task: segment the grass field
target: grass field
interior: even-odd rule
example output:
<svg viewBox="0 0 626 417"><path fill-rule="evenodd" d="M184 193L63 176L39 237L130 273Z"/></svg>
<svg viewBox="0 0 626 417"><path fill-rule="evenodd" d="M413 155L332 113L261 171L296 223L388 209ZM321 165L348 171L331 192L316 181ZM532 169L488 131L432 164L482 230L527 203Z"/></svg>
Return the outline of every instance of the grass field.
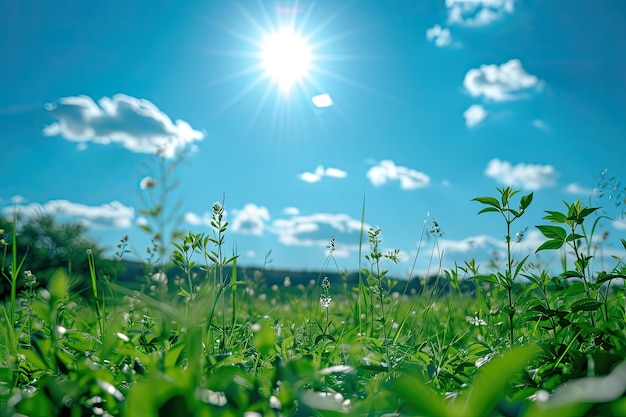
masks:
<svg viewBox="0 0 626 417"><path fill-rule="evenodd" d="M316 282L295 285L286 278L282 288L266 288L261 271L249 276L238 272L236 256L226 256L222 246L229 227L223 218L223 204L213 205L212 233L180 235L166 247L172 250L171 264L183 273L173 277L149 267L141 289L132 289L116 284L114 277L103 277L92 253L84 254L89 267L89 294L74 293L67 270L59 269L44 286L39 284L36 271L23 270L23 260L16 257L20 239L14 232L5 239L2 271L12 290L0 310L0 416L326 416L349 415L378 416L626 416L625 264L618 256L609 272L593 269L596 224L601 220L595 210L577 201L563 205L562 211L546 211L545 223L537 228L547 240L536 251L558 251L564 270L554 273L513 257L511 227L532 202L533 194L522 195L510 188L501 188L494 197L476 197L484 214L502 223L508 250L501 266L489 273L471 260L443 272L437 279L447 281L447 292L439 285L424 285L417 294L404 291L404 284L388 279L384 266L396 260L397 252L380 253L380 229L362 230L361 279L354 285L320 276ZM323 265L331 265L334 242L329 237L329 257ZM461 282L472 282L471 291L461 291ZM120 258L125 252L125 241L119 242Z"/></svg>

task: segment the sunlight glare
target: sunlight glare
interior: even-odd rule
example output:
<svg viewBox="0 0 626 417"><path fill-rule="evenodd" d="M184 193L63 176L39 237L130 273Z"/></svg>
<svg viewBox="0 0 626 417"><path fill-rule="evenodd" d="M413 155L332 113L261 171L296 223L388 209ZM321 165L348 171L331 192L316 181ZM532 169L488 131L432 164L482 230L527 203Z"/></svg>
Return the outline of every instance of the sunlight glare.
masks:
<svg viewBox="0 0 626 417"><path fill-rule="evenodd" d="M287 92L294 83L299 81L307 76L311 60L311 56L309 48L305 40L291 30L283 30L275 34L269 36L265 39L262 50L262 62L267 74L276 82L282 90Z"/></svg>

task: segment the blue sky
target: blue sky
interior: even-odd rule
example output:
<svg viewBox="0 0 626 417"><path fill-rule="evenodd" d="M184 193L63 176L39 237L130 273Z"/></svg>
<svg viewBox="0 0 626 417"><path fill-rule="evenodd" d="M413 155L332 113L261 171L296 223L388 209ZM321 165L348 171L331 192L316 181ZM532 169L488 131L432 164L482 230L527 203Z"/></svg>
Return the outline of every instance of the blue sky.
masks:
<svg viewBox="0 0 626 417"><path fill-rule="evenodd" d="M495 194L495 186L511 186L536 194L532 206L515 227L515 233L526 229L524 240L514 248L520 256L532 251L543 239L533 227L541 223L542 210L561 210L564 201L589 200L601 171L626 181L626 4L622 1L408 0L382 1L139 1L111 2L7 2L0 18L0 135L4 176L0 186L0 209L9 216L16 207L24 217L45 209L64 220L82 221L100 244L111 250L128 233L133 250L142 257L150 237L137 228L147 220L138 212L161 192L161 181L155 188L141 189L145 177L159 178L158 164L170 164L183 148L188 154L173 172L179 186L168 194L167 207L173 210L180 199L178 228L207 233L212 204L223 197L230 227L225 249L238 251L241 265L261 266L270 250L271 268L321 269L327 261L329 238L335 236L337 266L355 271L362 206L365 198L365 224L382 228L383 249L400 249L403 262L387 266L396 276L405 276L412 266L424 227L428 232L435 218L442 230L435 257L442 255L444 267L471 258L483 263L504 248L504 224L496 215L475 215L481 207L471 198ZM308 49L309 64L290 85L276 73L299 64L279 61L278 70L270 74L269 41L277 33L297 34L290 58ZM608 235L605 254L619 248L616 242L626 235L626 224L618 218L601 222ZM414 271L427 271L435 239L426 232ZM607 214L618 217L622 210L604 197ZM323 94L333 102L320 107L312 99ZM290 47L280 44L277 54Z"/></svg>

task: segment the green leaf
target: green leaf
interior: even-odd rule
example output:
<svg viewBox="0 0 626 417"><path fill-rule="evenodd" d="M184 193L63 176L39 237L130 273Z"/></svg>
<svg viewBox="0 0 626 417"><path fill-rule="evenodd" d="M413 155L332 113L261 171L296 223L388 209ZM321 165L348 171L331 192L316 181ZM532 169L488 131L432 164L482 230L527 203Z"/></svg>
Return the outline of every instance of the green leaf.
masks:
<svg viewBox="0 0 626 417"><path fill-rule="evenodd" d="M423 382L416 379L412 376L404 374L397 379L393 384L393 391L397 393L411 407L413 412L423 415L433 417L445 417L450 416L446 409L444 399L436 392L430 388Z"/></svg>
<svg viewBox="0 0 626 417"><path fill-rule="evenodd" d="M486 282L490 282L498 284L500 282L499 281L496 276L497 275L491 274L489 275L478 275L470 278L470 279L482 281Z"/></svg>
<svg viewBox="0 0 626 417"><path fill-rule="evenodd" d="M585 293L585 285L581 282L573 282L567 289L564 294L565 297L575 297L584 293Z"/></svg>
<svg viewBox="0 0 626 417"><path fill-rule="evenodd" d="M531 193L524 196L522 196L520 203L520 211L524 211L531 203L533 199L533 192L531 192Z"/></svg>
<svg viewBox="0 0 626 417"><path fill-rule="evenodd" d="M478 212L478 214L480 214L490 212L500 212L500 210L493 207L486 207Z"/></svg>
<svg viewBox="0 0 626 417"><path fill-rule="evenodd" d="M596 207L594 208L585 208L580 212L578 217L582 220L583 219L594 212L600 208Z"/></svg>
<svg viewBox="0 0 626 417"><path fill-rule="evenodd" d="M585 298L577 301L572 304L571 307L572 312L583 311L594 311L598 309L602 306L602 303L589 298Z"/></svg>
<svg viewBox="0 0 626 417"><path fill-rule="evenodd" d="M266 354L270 353L273 349L276 341L276 336L274 332L267 321L268 320L264 320L252 327L254 331L253 342L254 347L262 354Z"/></svg>
<svg viewBox="0 0 626 417"><path fill-rule="evenodd" d="M52 276L48 284L48 290L51 296L51 300L58 300L63 298L67 293L69 289L69 279L65 271L59 268Z"/></svg>
<svg viewBox="0 0 626 417"><path fill-rule="evenodd" d="M609 273L605 273L607 272L603 271L598 274L597 282L598 284L603 283L607 281L609 281L613 279L617 279L621 278L622 279L626 279L626 275L617 273L618 274Z"/></svg>
<svg viewBox="0 0 626 417"><path fill-rule="evenodd" d="M546 225L542 226L540 225L536 227L543 235L549 239L556 239L565 240L567 235L567 231L563 228L559 226L554 226Z"/></svg>
<svg viewBox="0 0 626 417"><path fill-rule="evenodd" d="M543 217L544 220L550 221L554 223L566 223L567 219L566 215L562 213L554 211L544 211L549 214L548 215Z"/></svg>
<svg viewBox="0 0 626 417"><path fill-rule="evenodd" d="M535 252L536 253L543 250L560 249L564 243L562 240L556 240L552 239L554 240L549 240L540 245Z"/></svg>
<svg viewBox="0 0 626 417"><path fill-rule="evenodd" d="M472 199L472 201L476 201L486 205L489 205L499 209L501 208L498 200L492 197L479 197Z"/></svg>
<svg viewBox="0 0 626 417"><path fill-rule="evenodd" d="M626 389L626 362L621 362L609 375L600 377L587 377L571 381L557 388L551 396L546 402L541 402L533 403L524 415L524 417L580 416L587 415L586 411L595 403L609 403L622 397ZM621 413L600 413L603 415L624 415Z"/></svg>
<svg viewBox="0 0 626 417"><path fill-rule="evenodd" d="M568 270L559 275L559 277L563 279L574 278L582 278L582 274L577 271L572 270Z"/></svg>
<svg viewBox="0 0 626 417"><path fill-rule="evenodd" d="M524 345L515 347L501 356L495 358L481 368L472 388L461 392L455 402L451 404L453 412L448 414L454 416L486 416L491 415L498 401L505 396L510 387L511 381L515 375L523 370L525 366L540 350L536 345Z"/></svg>
<svg viewBox="0 0 626 417"><path fill-rule="evenodd" d="M567 236L566 241L568 242L572 242L572 241L584 238L584 236L579 234L573 233L571 233Z"/></svg>
<svg viewBox="0 0 626 417"><path fill-rule="evenodd" d="M521 269L530 255L528 255L522 259L518 264L516 268L514 273L513 278L517 277Z"/></svg>
<svg viewBox="0 0 626 417"><path fill-rule="evenodd" d="M152 233L152 229L149 225L145 224L139 224L138 227L143 231L150 234Z"/></svg>

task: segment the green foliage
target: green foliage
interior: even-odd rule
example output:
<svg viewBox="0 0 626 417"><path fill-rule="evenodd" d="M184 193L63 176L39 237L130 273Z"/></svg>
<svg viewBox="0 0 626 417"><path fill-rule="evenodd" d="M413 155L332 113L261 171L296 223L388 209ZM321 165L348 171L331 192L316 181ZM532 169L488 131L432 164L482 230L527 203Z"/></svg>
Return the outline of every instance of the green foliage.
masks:
<svg viewBox="0 0 626 417"><path fill-rule="evenodd" d="M173 241L171 263L150 276L149 284L137 291L99 278L100 260L91 253L86 256L88 291L76 293L68 269L56 268L45 286L38 285L35 274L15 273L21 269L17 240L13 234L11 259L3 269L6 281L17 276L23 288L0 308L0 416L108 415L113 416L224 416L371 415L448 417L457 416L618 416L626 414L626 302L624 284L626 268L618 255L613 268L605 272L594 269L595 227L603 217L577 201L566 205L564 212L546 211L547 225L536 226L547 240L536 251L567 249L562 273L528 267L530 254L514 259L511 225L522 217L534 198L532 192L512 204L519 191L503 187L498 196L474 199L484 206L478 213L498 213L505 222L506 263L491 274L484 274L472 259L425 282L416 295L403 294L387 276L385 263L398 261L398 251L381 252L381 228L367 230L368 249L358 281L325 274L309 285L294 286L285 278L283 288L269 289L261 270L251 276L237 268L237 255L224 255L228 231L223 202L214 204L210 232L179 234ZM442 228L433 220L429 232L434 238L432 257ZM331 261L335 242L331 239L324 270ZM474 293L460 291L467 282L474 286Z"/></svg>
<svg viewBox="0 0 626 417"><path fill-rule="evenodd" d="M515 325L514 321L516 305L513 293L513 286L523 267L529 256L516 263L512 254L512 246L511 227L514 222L523 216L533 199L533 192L521 197L517 209L510 208L511 198L518 194L520 190L515 190L510 187L504 188L497 188L499 195L499 199L492 197L477 197L472 200L487 206L477 213L480 214L491 212L499 213L503 218L506 224L506 232L505 236L507 261L504 273L500 272L488 275L478 275L474 276L475 280L497 284L506 290L508 303L509 304L500 311L508 316L509 326L509 344L513 346L515 335Z"/></svg>
<svg viewBox="0 0 626 417"><path fill-rule="evenodd" d="M22 220L18 218L13 222L8 222L0 217L0 230L4 231L0 236L5 243L0 248L0 267L2 267L2 274L6 279L0 279L0 298L3 298L10 293L10 285L7 280L11 275L11 268L15 267L17 272L32 271L36 274L39 282L44 285L55 271L60 268L66 269L76 291L87 291L90 287L88 280L90 276L90 271L87 259L87 251L91 251L95 261L99 264L101 276L114 276L117 272L117 264L112 261L105 260L102 255L103 251L95 242L86 237L87 230L83 225L74 223L64 223L55 221L54 217L48 214L42 214ZM9 258L1 252L9 249L14 250L13 256ZM18 276L17 287L18 292L24 288Z"/></svg>

